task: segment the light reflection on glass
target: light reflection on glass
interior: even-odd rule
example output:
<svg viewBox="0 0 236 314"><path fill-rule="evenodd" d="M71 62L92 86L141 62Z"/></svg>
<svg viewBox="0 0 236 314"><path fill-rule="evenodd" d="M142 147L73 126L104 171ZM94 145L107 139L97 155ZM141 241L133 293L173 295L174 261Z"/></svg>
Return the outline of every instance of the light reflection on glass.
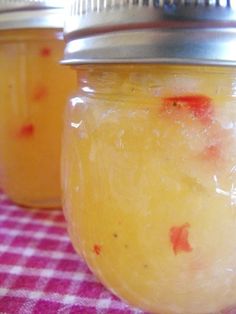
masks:
<svg viewBox="0 0 236 314"><path fill-rule="evenodd" d="M71 127L75 128L79 128L81 125L83 121L81 121L78 123L71 122L70 126L71 124Z"/></svg>
<svg viewBox="0 0 236 314"><path fill-rule="evenodd" d="M217 177L218 176L214 175L213 178L215 182L216 186L216 193L220 194L221 195L229 197L231 201L231 205L236 205L236 187L234 183L231 184L231 187L229 191L227 191L221 188ZM231 172L231 174L235 171L234 167Z"/></svg>
<svg viewBox="0 0 236 314"><path fill-rule="evenodd" d="M78 104L84 103L83 99L79 97L75 97L71 99L71 105L74 107Z"/></svg>
<svg viewBox="0 0 236 314"><path fill-rule="evenodd" d="M82 86L82 90L85 92L89 92L93 93L94 91L94 90L87 86L83 87Z"/></svg>
<svg viewBox="0 0 236 314"><path fill-rule="evenodd" d="M232 97L236 97L236 81L233 81L232 84Z"/></svg>

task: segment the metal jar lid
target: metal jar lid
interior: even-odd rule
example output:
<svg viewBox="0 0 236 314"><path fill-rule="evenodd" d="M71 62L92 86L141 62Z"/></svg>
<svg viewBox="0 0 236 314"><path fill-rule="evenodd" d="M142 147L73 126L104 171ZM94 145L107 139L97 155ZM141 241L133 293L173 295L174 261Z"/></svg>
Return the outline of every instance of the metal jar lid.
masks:
<svg viewBox="0 0 236 314"><path fill-rule="evenodd" d="M232 65L236 65L236 0L70 0L66 12L65 33L66 46L63 64L94 63L164 63L187 64Z"/></svg>
<svg viewBox="0 0 236 314"><path fill-rule="evenodd" d="M14 29L31 28L63 28L64 24L64 8L65 0L0 0L0 30Z"/></svg>

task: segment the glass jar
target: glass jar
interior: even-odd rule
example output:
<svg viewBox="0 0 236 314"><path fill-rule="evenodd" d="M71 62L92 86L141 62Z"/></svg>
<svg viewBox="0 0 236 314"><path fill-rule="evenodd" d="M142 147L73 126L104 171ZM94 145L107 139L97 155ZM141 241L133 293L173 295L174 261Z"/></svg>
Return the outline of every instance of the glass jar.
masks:
<svg viewBox="0 0 236 314"><path fill-rule="evenodd" d="M23 205L43 207L55 207L61 205L60 174L60 156L63 115L66 99L75 84L75 75L70 69L59 66L59 62L62 57L64 48L62 28L63 23L62 2L58 1L54 8L48 8L49 3L38 1L18 1L17 5L11 1L7 6L7 0L4 4L7 8L0 7L0 66L1 70L0 83L0 163L1 187L12 200ZM19 12L19 6L24 5Z"/></svg>
<svg viewBox="0 0 236 314"><path fill-rule="evenodd" d="M78 96L72 99L67 111L67 118L64 142L64 207L72 242L76 250L82 254L89 266L102 282L120 296L131 303L154 313L214 313L236 303L236 252L236 205L235 196L236 176L235 97L235 69L208 67L155 65L140 65L79 66L78 71L79 85Z"/></svg>
<svg viewBox="0 0 236 314"><path fill-rule="evenodd" d="M218 54L219 60L212 60L212 66L208 65L211 51L206 49L206 59L198 54L202 43L188 57L188 52L181 50L179 38L183 30L175 32L178 54L173 58L168 51L164 60L160 52L168 48L169 40L160 48L158 44L162 30L157 28L157 34L154 55L145 61L146 45L142 46L144 54L139 63L136 52L128 49L126 57L108 59L116 54L115 49L106 54L97 54L104 48L96 44L97 38L76 38L66 37L68 42L64 63L74 64L78 79L77 95L73 98L67 108L63 150L63 180L64 210L72 243L79 254L83 256L89 267L102 283L118 296L132 304L152 313L189 314L217 314L236 305L236 200L235 196L236 182L236 70L229 56ZM113 49L114 44L107 33L106 39ZM160 6L154 9L161 13L166 9ZM149 30L144 30L145 39L150 35ZM204 6L198 5L200 10L209 10ZM193 4L190 9L197 10L198 6ZM224 7L211 8L217 12ZM106 64L100 58L108 57ZM215 40L220 30L215 30ZM120 33L114 36L124 36ZM215 44L210 40L210 46Z"/></svg>

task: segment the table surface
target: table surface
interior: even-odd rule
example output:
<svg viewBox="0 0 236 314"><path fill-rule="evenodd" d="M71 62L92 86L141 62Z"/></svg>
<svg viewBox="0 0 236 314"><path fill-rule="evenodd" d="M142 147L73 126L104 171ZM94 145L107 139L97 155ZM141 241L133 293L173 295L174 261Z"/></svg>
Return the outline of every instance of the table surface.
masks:
<svg viewBox="0 0 236 314"><path fill-rule="evenodd" d="M78 256L72 247L66 231L66 224L61 209L53 210L26 209L13 203L0 191L0 313L9 314L28 314L32 313L37 314L55 314L53 313L70 314L144 314L144 312L129 306L110 293L104 286L99 283L89 270L86 265Z"/></svg>

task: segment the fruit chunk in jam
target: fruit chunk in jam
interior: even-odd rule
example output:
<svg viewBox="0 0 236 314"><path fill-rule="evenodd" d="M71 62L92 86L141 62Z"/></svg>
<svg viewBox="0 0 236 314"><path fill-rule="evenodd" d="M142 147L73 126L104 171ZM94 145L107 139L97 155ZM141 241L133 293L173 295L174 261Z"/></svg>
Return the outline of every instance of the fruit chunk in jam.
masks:
<svg viewBox="0 0 236 314"><path fill-rule="evenodd" d="M154 313L195 314L217 313L236 304L236 200L235 196L236 180L235 172L236 158L235 100L232 96L232 83L236 74L230 69L225 69L170 66L129 65L124 66L88 67L80 69L81 92L72 101L68 110L63 155L64 206L73 245L83 256L92 270L103 283L115 293L132 304ZM223 80L226 87L222 90Z"/></svg>

